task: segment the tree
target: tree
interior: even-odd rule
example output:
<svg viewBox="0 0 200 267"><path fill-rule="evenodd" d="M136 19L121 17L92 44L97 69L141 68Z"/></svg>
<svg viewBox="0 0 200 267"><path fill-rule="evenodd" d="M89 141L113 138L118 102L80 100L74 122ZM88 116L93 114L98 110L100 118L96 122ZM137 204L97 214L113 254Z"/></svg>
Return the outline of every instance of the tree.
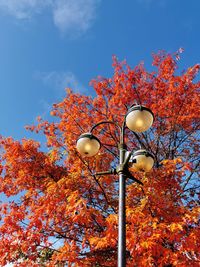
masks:
<svg viewBox="0 0 200 267"><path fill-rule="evenodd" d="M42 151L39 143L33 140L24 139L18 142L12 138L1 137L1 170L0 191L8 197L7 203L1 203L0 244L0 265L3 266L9 262L19 266L116 266L117 256L118 177L114 175L96 177L95 171L109 170L111 164L116 165L118 135L116 127L110 125L96 129L95 133L102 141L103 145L99 154L92 158L81 158L75 148L77 139L81 133L89 131L91 126L102 120L112 120L121 123L127 110L134 102L147 106L154 112L155 121L151 130L138 136L134 133L128 132L127 144L130 149L144 147L155 156L155 168L149 173L134 173L135 177L143 182L144 187L127 180L127 266L194 266L200 265L199 237L199 190L200 184L198 179L199 163L199 145L198 141L199 125L199 90L200 84L196 76L200 68L198 64L178 75L177 60L179 53L171 55L163 52L153 55L153 64L155 71L147 72L142 63L131 69L125 62L119 63L115 57L113 60L114 74L112 78L99 77L91 82L97 95L93 97L73 93L69 88L63 101L54 105L50 115L55 116L55 123L39 119L38 125L26 127L32 131L41 132L47 137L46 150Z"/></svg>

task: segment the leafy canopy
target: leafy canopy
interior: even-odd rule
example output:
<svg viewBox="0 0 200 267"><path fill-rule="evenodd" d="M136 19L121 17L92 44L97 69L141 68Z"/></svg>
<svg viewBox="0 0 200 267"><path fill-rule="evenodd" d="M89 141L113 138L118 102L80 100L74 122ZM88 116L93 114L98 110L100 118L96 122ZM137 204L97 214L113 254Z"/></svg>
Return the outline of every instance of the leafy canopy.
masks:
<svg viewBox="0 0 200 267"><path fill-rule="evenodd" d="M118 177L114 175L95 177L94 172L107 170L117 162L117 146L119 135L116 128L111 125L100 127L95 132L103 144L99 154L89 159L81 158L75 149L76 141L81 133L89 131L91 126L102 120L112 120L121 124L128 108L135 102L147 106L154 112L155 120L153 127L147 132L140 134L138 139L136 135L130 131L126 131L128 149L143 147L155 156L155 168L147 174L135 173L133 174L144 183L143 187L133 182L127 181L127 266L193 266L199 266L200 257L199 244L199 190L200 184L198 179L199 163L199 145L198 141L199 125L199 92L200 82L195 78L200 68L198 64L179 74L177 68L178 53L171 55L163 52L153 55L154 71L148 72L141 63L133 69L124 62L120 63L115 57L113 61L114 73L112 78L100 78L90 81L96 93L95 98L75 93L69 89L63 101L53 106L51 113L56 118L54 122L45 121L39 118L38 125L26 127L31 131L40 132L46 136L47 149L43 152L38 141L24 139L19 142L10 137L1 137L0 172L0 191L8 197L8 201L1 204L0 241L0 266L12 263L16 266L116 266L117 252Z"/></svg>

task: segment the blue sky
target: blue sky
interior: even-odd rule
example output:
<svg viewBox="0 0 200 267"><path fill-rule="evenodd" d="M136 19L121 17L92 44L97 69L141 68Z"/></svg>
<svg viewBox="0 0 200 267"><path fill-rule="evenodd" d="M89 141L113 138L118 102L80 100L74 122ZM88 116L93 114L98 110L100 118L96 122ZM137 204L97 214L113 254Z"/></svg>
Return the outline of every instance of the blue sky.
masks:
<svg viewBox="0 0 200 267"><path fill-rule="evenodd" d="M199 17L200 7L200 0L127 0L123 1L115 0L0 0L0 90L1 94L0 101L0 134L7 136L12 136L17 139L31 136L24 130L24 125L33 124L38 115L48 118L49 109L52 104L62 99L65 94L64 87L71 87L76 91L85 94L93 94L88 84L90 80L98 75L105 76L112 76L112 55L116 55L121 60L126 59L131 66L137 65L140 61L144 61L147 68L151 69L151 53L163 49L169 52L176 52L181 46L185 49L180 62L180 68L183 69L199 62L200 36L200 21Z"/></svg>

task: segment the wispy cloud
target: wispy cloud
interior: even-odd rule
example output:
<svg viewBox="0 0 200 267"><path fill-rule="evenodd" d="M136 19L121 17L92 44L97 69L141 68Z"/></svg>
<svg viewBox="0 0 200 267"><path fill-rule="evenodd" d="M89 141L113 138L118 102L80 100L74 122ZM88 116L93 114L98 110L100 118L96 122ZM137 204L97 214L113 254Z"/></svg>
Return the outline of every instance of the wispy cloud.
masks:
<svg viewBox="0 0 200 267"><path fill-rule="evenodd" d="M38 72L34 75L36 79L41 79L44 84L44 85L53 89L61 96L63 96L63 95L65 88L71 88L73 91L83 93L87 93L87 90L78 79L72 72L63 72L54 71L50 72Z"/></svg>
<svg viewBox="0 0 200 267"><path fill-rule="evenodd" d="M78 79L73 73L68 71L69 72L50 71L52 72L36 72L34 75L34 79L41 80L45 88L51 91L51 93L55 94L57 96L53 98L55 98L57 102L58 101L62 100L62 99L66 94L64 89L69 88L76 92L83 94L88 94L89 92L86 88ZM41 98L40 103L42 110L42 114L40 114L43 118L47 118L52 108L52 102L48 99L42 99Z"/></svg>
<svg viewBox="0 0 200 267"><path fill-rule="evenodd" d="M55 3L53 9L53 16L55 25L64 33L66 32L71 33L80 34L88 30L91 26L96 16L96 9L99 2L99 0L58 0L60 1L55 1Z"/></svg>
<svg viewBox="0 0 200 267"><path fill-rule="evenodd" d="M18 19L27 19L31 18L34 14L36 14L40 12L46 7L52 4L52 0L43 0L45 1L37 0L1 0L0 3L0 10L6 14L12 15Z"/></svg>
<svg viewBox="0 0 200 267"><path fill-rule="evenodd" d="M52 18L56 27L63 33L69 34L75 36L79 35L87 31L91 26L93 22L96 17L96 11L99 4L101 0L39 0L0 0L0 9L1 13L7 14L13 16L17 19L25 20L30 19L36 15L43 12L47 10L51 10Z"/></svg>

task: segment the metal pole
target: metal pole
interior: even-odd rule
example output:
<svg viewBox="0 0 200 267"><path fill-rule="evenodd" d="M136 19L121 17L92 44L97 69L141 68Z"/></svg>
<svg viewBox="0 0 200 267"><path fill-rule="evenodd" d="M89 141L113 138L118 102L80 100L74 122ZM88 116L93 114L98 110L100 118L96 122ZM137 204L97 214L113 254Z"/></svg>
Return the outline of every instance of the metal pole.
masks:
<svg viewBox="0 0 200 267"><path fill-rule="evenodd" d="M126 216L125 207L126 209L125 202L126 189L125 184L125 175L123 169L123 167L119 172L119 202L118 221L118 267L125 267L126 265ZM119 157L120 165L122 166L123 163L125 158L125 154L126 150L124 145L122 143L119 147Z"/></svg>

